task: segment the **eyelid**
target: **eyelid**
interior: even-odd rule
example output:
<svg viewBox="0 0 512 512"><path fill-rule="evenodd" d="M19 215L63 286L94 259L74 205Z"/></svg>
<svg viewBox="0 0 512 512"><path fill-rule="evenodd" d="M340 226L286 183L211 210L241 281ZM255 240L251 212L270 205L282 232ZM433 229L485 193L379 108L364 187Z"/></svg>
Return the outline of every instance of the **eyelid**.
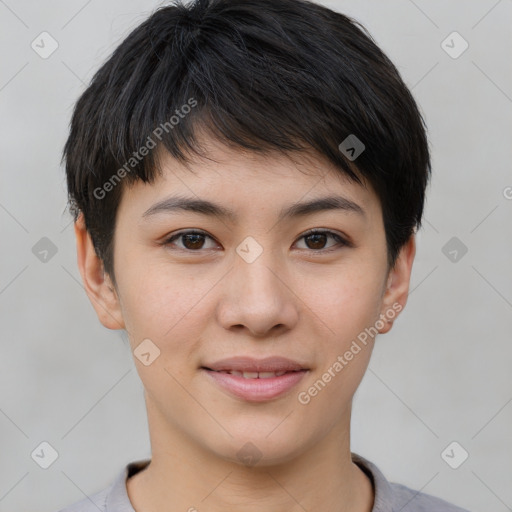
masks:
<svg viewBox="0 0 512 512"><path fill-rule="evenodd" d="M298 241L310 235L315 234L324 234L333 238L337 240L337 244L334 245L325 249L320 249L316 250L312 249L300 249L307 251L309 254L316 255L328 254L346 247L352 248L354 245L349 237L331 229L325 228L313 228L300 235L296 240Z"/></svg>
<svg viewBox="0 0 512 512"><path fill-rule="evenodd" d="M320 249L316 250L310 249L302 249L309 251L307 252L322 254L345 247L352 247L354 246L349 237L327 228L313 228L299 235L296 241L298 241L312 234L325 234L334 238L338 241L337 245L326 249ZM200 229L185 229L174 233L164 239L162 243L165 246L170 245L173 241L181 236L189 234L199 234L211 239L218 243L213 236ZM197 250L183 249L179 247L175 250L177 250L189 253L200 253L212 249L199 249Z"/></svg>
<svg viewBox="0 0 512 512"><path fill-rule="evenodd" d="M333 230L328 228L313 228L300 235L298 239L300 239L309 235L317 233L322 234L326 234L331 235L338 238L344 245L353 247L353 245L350 238L342 233Z"/></svg>
<svg viewBox="0 0 512 512"><path fill-rule="evenodd" d="M162 242L163 246L171 245L174 240L180 238L180 236L191 234L196 234L203 235L207 238L211 239L218 243L213 236L204 231L200 229L186 229L179 231L165 237ZM200 249L195 251L187 249L182 249L180 246L175 249L185 252L192 253L197 253L204 252L209 249Z"/></svg>

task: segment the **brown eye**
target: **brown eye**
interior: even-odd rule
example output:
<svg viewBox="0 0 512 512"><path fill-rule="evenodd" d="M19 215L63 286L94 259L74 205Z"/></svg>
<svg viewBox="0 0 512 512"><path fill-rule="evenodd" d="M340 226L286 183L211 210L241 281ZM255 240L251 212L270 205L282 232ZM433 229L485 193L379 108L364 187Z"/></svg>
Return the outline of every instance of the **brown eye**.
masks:
<svg viewBox="0 0 512 512"><path fill-rule="evenodd" d="M200 232L196 231L188 231L179 233L172 236L164 242L164 245L177 245L173 242L178 239L181 239L182 245L178 245L178 249L186 250L191 252L200 250L205 248L205 239L209 238L209 239L213 240L210 236L205 233ZM208 250L212 247L207 247Z"/></svg>
<svg viewBox="0 0 512 512"><path fill-rule="evenodd" d="M204 235L198 234L184 234L186 235L181 235L183 238L183 244L187 249L191 249L193 250L202 248L202 247L204 243Z"/></svg>
<svg viewBox="0 0 512 512"><path fill-rule="evenodd" d="M336 245L341 246L349 246L349 243L345 240L339 235L333 232L329 231L312 231L307 233L300 238L305 239L306 249L310 249L316 252L323 251L328 251L336 248ZM330 246L326 248L325 246L329 238L334 239L337 243Z"/></svg>
<svg viewBox="0 0 512 512"><path fill-rule="evenodd" d="M328 251L336 249L336 247L350 246L349 242L336 233L329 231L324 231L317 230L305 234L299 240L306 240L306 248L314 252ZM213 238L205 233L198 231L186 231L175 234L166 240L163 244L167 246L174 246L179 250L191 252L201 252L202 249L211 249L215 247L205 247L206 240L209 239L214 242ZM329 238L337 242L326 247ZM177 244L175 240L181 240L181 244Z"/></svg>
<svg viewBox="0 0 512 512"><path fill-rule="evenodd" d="M308 247L311 249L323 249L327 238L325 234L321 233L314 233L305 237L305 240L309 240L309 243L307 242Z"/></svg>

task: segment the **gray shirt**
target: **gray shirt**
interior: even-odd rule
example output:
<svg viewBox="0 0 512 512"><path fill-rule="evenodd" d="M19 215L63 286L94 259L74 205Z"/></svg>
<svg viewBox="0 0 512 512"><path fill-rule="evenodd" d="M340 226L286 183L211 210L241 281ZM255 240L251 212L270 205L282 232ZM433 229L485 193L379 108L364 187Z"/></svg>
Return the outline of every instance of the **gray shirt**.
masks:
<svg viewBox="0 0 512 512"><path fill-rule="evenodd" d="M389 482L375 465L359 455L352 453L352 459L369 477L373 484L375 498L372 512L469 512L465 509L460 508L433 496L413 490L403 485ZM112 485L100 492L95 494L59 511L60 512L135 512L127 493L126 480L149 465L150 459L146 459L129 463L118 475Z"/></svg>

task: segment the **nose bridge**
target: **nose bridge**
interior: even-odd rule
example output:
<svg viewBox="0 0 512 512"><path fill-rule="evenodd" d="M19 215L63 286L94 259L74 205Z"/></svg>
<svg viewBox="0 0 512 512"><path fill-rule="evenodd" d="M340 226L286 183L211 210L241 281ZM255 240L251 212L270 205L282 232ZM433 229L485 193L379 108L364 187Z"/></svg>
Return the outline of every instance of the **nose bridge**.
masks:
<svg viewBox="0 0 512 512"><path fill-rule="evenodd" d="M292 294L285 284L286 280L279 275L283 267L273 251L264 247L253 239L246 239L237 247L232 270L227 276L228 280L219 313L220 321L226 329L236 325L243 325L254 334L263 335L277 325L285 325L289 328L298 318Z"/></svg>
<svg viewBox="0 0 512 512"><path fill-rule="evenodd" d="M239 283L239 290L236 291L236 295L240 304L244 304L255 311L260 309L269 311L282 300L282 283L278 278L280 265L276 260L275 255L270 248L258 248L253 240L249 240L242 243L237 249L237 256L234 263L235 283Z"/></svg>

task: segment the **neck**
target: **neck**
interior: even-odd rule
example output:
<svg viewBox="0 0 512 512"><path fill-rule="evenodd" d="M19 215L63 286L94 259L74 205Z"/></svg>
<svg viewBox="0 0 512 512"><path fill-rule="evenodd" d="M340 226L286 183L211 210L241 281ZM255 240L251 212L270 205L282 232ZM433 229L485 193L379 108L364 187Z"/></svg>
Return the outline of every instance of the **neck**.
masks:
<svg viewBox="0 0 512 512"><path fill-rule="evenodd" d="M148 467L128 480L127 485L128 495L135 509L155 512L160 510L198 512L205 510L212 512L223 512L230 509L239 512L303 512L307 510L321 510L325 512L371 512L374 498L371 481L351 459L349 426L350 422L349 416L345 428L335 427L319 442L286 461L263 465L262 461L251 466L227 460L191 440L187 434L178 430L153 429L151 433L152 459ZM148 406L150 425L160 424L151 420L151 412Z"/></svg>

